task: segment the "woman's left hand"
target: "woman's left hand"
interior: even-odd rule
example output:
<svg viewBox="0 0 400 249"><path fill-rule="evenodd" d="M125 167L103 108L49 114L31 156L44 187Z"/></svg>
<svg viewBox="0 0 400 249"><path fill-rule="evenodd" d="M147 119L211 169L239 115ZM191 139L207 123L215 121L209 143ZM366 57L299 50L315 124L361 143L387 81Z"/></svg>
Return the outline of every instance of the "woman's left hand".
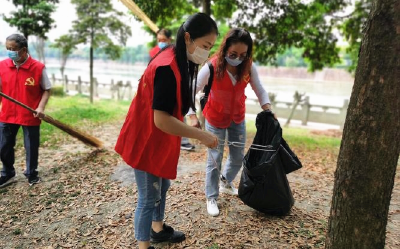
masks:
<svg viewBox="0 0 400 249"><path fill-rule="evenodd" d="M198 128L201 128L200 122L199 121L196 115L197 114L191 114L193 115L189 115L190 119L190 126Z"/></svg>
<svg viewBox="0 0 400 249"><path fill-rule="evenodd" d="M267 103L268 104L264 104L262 107L263 110L266 111L270 111L273 115L276 120L277 120L277 116L273 111L272 113L272 108L271 104Z"/></svg>

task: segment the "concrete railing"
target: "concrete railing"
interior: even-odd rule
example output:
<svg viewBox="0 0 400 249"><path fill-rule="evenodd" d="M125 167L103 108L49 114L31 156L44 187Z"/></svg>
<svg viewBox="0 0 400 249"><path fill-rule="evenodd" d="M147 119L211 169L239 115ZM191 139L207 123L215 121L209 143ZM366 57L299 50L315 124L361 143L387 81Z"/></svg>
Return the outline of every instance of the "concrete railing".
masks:
<svg viewBox="0 0 400 249"><path fill-rule="evenodd" d="M349 101L346 99L341 107L333 106L310 104L310 99L307 95L302 102L295 109L291 118L293 120L300 120L304 126L309 122L321 123L337 125L343 128ZM94 96L100 98L108 98L120 100L131 100L134 96L135 88L134 90L129 80L125 84L121 81L114 82L112 79L110 83L99 83L94 77ZM89 95L90 90L90 82L86 81L82 81L80 77L76 80L71 80L65 75L64 79L55 78L52 74L52 80L54 85L64 85L64 91L68 94L78 94ZM294 102L276 101L276 96L270 96L270 98L274 112L281 118L289 118L293 110ZM246 101L246 114L258 114L261 110L260 106L257 99L248 98Z"/></svg>
<svg viewBox="0 0 400 249"><path fill-rule="evenodd" d="M110 83L99 83L96 78L93 78L94 82L93 87L94 96L100 98L108 98L120 100L132 100L134 92L130 81L127 81L125 84L121 81L114 82L112 79ZM81 80L80 76L75 80L69 79L67 75L64 76L64 79L56 78L54 74L52 76L52 81L53 85L63 85L64 91L68 94L78 94L89 95L90 91L90 82Z"/></svg>
<svg viewBox="0 0 400 249"><path fill-rule="evenodd" d="M310 104L310 99L307 95L304 100L299 104L297 106L293 113L292 120L300 120L302 123L302 125L307 125L308 122L323 123L328 124L339 125L342 129L344 124L346 116L349 100L344 100L342 107L334 106L322 105ZM277 101L273 100L275 98L270 98L273 110L281 118L288 119L292 111L294 104L294 102ZM258 114L261 110L260 105L257 99L246 99L246 113L251 114Z"/></svg>

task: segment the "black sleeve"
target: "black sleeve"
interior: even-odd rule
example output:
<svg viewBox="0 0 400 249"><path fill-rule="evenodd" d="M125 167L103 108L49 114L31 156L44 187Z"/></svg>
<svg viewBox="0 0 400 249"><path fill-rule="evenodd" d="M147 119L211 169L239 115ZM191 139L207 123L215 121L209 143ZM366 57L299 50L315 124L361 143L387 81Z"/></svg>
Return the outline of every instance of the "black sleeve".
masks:
<svg viewBox="0 0 400 249"><path fill-rule="evenodd" d="M172 115L177 101L176 98L176 89L177 85L176 80L172 69L168 66L157 67L154 80L154 92L153 103L152 108L156 110L164 111Z"/></svg>

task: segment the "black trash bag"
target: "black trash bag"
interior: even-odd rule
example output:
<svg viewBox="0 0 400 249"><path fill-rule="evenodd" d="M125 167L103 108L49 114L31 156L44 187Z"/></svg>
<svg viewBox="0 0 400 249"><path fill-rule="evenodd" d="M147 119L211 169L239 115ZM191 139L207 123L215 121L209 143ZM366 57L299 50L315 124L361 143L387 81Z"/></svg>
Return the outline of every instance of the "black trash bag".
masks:
<svg viewBox="0 0 400 249"><path fill-rule="evenodd" d="M274 119L273 114L269 111L263 111L257 115L256 122L257 131L254 139L253 144L257 145L272 146L266 149L272 151L259 150L250 148L247 152L243 160L244 165L239 186L238 196L247 205L259 211L267 214L280 216L285 215L290 211L294 203L294 199L287 179L286 174L303 167L297 157L292 151L282 137L282 130L278 121Z"/></svg>
<svg viewBox="0 0 400 249"><path fill-rule="evenodd" d="M292 151L286 141L282 137L280 146L279 153L285 173L288 174L296 170L301 169L302 165L295 153Z"/></svg>

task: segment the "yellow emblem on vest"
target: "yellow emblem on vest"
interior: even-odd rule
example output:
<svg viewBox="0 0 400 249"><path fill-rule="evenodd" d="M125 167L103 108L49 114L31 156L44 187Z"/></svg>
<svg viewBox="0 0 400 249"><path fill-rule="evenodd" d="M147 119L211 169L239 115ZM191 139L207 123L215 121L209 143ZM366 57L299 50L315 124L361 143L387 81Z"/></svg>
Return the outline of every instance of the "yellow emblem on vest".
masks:
<svg viewBox="0 0 400 249"><path fill-rule="evenodd" d="M35 81L33 77L30 77L26 79L25 84L26 85L30 86L34 86L35 85Z"/></svg>

